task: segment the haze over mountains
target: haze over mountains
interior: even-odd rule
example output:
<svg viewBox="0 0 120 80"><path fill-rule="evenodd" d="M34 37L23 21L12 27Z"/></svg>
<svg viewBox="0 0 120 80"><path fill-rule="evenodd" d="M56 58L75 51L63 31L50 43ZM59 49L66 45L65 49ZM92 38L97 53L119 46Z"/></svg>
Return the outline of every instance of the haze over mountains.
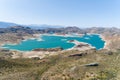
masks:
<svg viewBox="0 0 120 80"><path fill-rule="evenodd" d="M56 25L42 24L25 24L27 25L23 24L19 24L10 22L6 22L0 21L0 28L5 28L13 26L18 26L29 27L33 29L41 29L54 28L61 28L70 27L74 27L74 26L70 26L72 25L68 26ZM82 29L87 28L96 28L94 27L99 28L113 28L111 27L106 26L108 27L100 27L96 26L92 27L94 26L88 27L86 27L82 26L84 27L75 26L77 27ZM116 28L118 28L117 26Z"/></svg>
<svg viewBox="0 0 120 80"><path fill-rule="evenodd" d="M18 24L7 22L0 22L0 28L6 28L12 26L17 26Z"/></svg>
<svg viewBox="0 0 120 80"><path fill-rule="evenodd" d="M56 25L52 25L42 24L41 25L37 24L30 24L26 25L22 24L18 24L9 22L2 22L1 20L0 24L0 28L5 28L13 26L20 26L29 27L33 29L40 29L53 28L60 28L65 26Z"/></svg>

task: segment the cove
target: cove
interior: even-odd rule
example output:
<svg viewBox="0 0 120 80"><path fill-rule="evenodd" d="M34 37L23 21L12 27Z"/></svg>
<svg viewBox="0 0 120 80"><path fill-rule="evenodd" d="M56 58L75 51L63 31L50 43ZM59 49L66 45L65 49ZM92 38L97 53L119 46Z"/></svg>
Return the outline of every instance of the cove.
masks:
<svg viewBox="0 0 120 80"><path fill-rule="evenodd" d="M41 38L43 40L39 41L38 39L30 39L23 41L22 41L18 44L13 44L15 45L11 44L6 44L1 47L12 50L28 51L30 51L37 48L46 48L44 49L48 48L52 48L61 47L66 50L67 49L71 48L76 45L72 43L67 42L70 40L77 40L81 42L85 42L91 45L97 49L97 50L103 48L104 46L105 41L102 40L99 35L94 34L88 35L87 34L81 37L76 36L68 37L61 36L47 35L42 35Z"/></svg>

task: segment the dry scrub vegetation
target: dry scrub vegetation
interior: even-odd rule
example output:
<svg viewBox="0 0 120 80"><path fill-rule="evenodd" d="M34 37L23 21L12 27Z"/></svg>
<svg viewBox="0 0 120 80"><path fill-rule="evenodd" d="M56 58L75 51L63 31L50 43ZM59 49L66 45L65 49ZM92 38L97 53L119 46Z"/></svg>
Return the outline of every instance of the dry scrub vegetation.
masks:
<svg viewBox="0 0 120 80"><path fill-rule="evenodd" d="M72 51L67 51L58 55L50 56L43 59L27 59L23 58L19 59L9 59L11 58L5 59L0 59L0 80L120 80L120 63L120 52L118 51L111 54L109 54L109 52L103 50L97 51L88 51L82 52L76 51L70 50ZM96 66L86 66L84 65L89 64L92 63L97 63L100 65ZM81 55L72 56L75 54L83 54Z"/></svg>

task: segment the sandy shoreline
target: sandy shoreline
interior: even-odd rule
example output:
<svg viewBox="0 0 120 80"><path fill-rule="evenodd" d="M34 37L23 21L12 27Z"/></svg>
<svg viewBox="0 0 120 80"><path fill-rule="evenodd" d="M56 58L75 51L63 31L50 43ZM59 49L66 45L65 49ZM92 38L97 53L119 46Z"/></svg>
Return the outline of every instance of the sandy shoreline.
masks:
<svg viewBox="0 0 120 80"><path fill-rule="evenodd" d="M51 51L53 52L45 51L27 51L20 53L19 53L12 55L12 58L20 58L22 55L22 58L30 58L39 57L41 59L47 56L57 55L63 52L73 50L84 51L89 50L93 49L91 50L95 49L96 51L95 47L93 47L90 45L86 43L77 41L78 40L74 40L73 42L70 42L75 44L75 46L69 49L60 51ZM83 45L80 47L78 46ZM19 55L20 55L20 56L19 57Z"/></svg>
<svg viewBox="0 0 120 80"><path fill-rule="evenodd" d="M85 34L74 34L76 35L68 34L58 34L54 33L56 34L41 34L38 36L45 36L43 35L48 36L54 36L67 37L81 37Z"/></svg>
<svg viewBox="0 0 120 80"><path fill-rule="evenodd" d="M103 49L108 49L109 50L108 46L110 42L110 41L107 40L104 35L100 34L101 39L104 41L105 41Z"/></svg>

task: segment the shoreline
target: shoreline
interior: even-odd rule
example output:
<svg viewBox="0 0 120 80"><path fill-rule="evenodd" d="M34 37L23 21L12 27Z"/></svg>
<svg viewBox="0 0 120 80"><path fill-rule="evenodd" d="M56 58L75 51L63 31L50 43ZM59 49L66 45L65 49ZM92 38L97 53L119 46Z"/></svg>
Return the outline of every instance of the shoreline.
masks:
<svg viewBox="0 0 120 80"><path fill-rule="evenodd" d="M70 34L60 34L54 33L56 34L50 34L46 33L44 34L40 34L43 35L50 36L54 36L67 37L81 37L85 35L83 34L78 34L74 35Z"/></svg>
<svg viewBox="0 0 120 80"><path fill-rule="evenodd" d="M41 37L45 35L50 36L54 36L67 37L81 37L85 34L79 34L79 36L75 36L70 34L64 34L66 35L60 34L50 34L47 33L43 34L33 34L33 37L26 36L22 37L25 39L23 40L18 41L20 42L12 42L2 43L0 44L0 48L3 48L4 50L4 47L1 47L7 44L10 45L14 45L19 44L23 41L31 40L44 41ZM14 50L16 49L12 49L10 50ZM19 51L21 50L16 50Z"/></svg>
<svg viewBox="0 0 120 80"><path fill-rule="evenodd" d="M72 50L77 50L82 51L94 49L95 50L97 49L90 44L84 42L80 42L76 40L73 40L73 42L67 41L70 43L74 43L75 45L71 48L60 51L54 52L56 51L51 52L47 51L22 51L13 49L11 50L12 52L16 51L16 53L12 55L12 58L16 58L21 57L18 55L22 55L23 58L30 58L35 57L44 58L45 56L52 55L56 55L61 52ZM50 36L52 35L50 34L35 34L33 35L37 37L35 38L31 38L29 37L28 39L28 37L24 40L33 39L37 39L35 40L39 39L42 40L41 37L41 36L46 35ZM60 36L65 37L64 35L59 35L55 34L51 36ZM104 39L101 34L96 34L100 36L103 41ZM69 35L65 36L68 37L68 36ZM92 35L94 34L89 34ZM5 49L4 47L3 49Z"/></svg>
<svg viewBox="0 0 120 80"><path fill-rule="evenodd" d="M22 58L32 58L37 57L41 59L47 56L57 55L63 52L73 50L83 51L90 50L96 50L96 48L88 44L89 43L80 42L76 40L72 41L74 42L70 42L75 44L75 46L71 48L66 50L56 51L48 52L50 51L29 51L21 52L21 54L18 50L18 53L13 55L12 54L12 58L15 58L13 59L18 58L21 57L18 55L22 55ZM77 47L81 45L82 45L82 47ZM13 50L13 52L14 52L14 51Z"/></svg>
<svg viewBox="0 0 120 80"><path fill-rule="evenodd" d="M55 36L68 37L77 37L75 36L67 34L65 35L60 34L62 35L54 34L33 34L34 37L30 38L31 37L24 37L24 40L20 40L22 41L26 41L30 39L34 40L35 39L38 41L42 41L44 40L40 37L44 35L52 36L50 35ZM88 35L99 35L102 41L103 39L104 43L105 41L104 46L102 49L106 48L107 42L106 44L106 40L105 40L103 35L102 34L88 33L87 34ZM74 48L74 47L80 43L84 43L87 44L89 43L81 42L78 41L78 42L73 43L76 44L72 47L68 49L65 50L70 50ZM10 43L9 41L10 46L11 44L14 45L19 44L21 43ZM84 36L85 34L79 34L79 35ZM90 43L89 45L93 47ZM6 44L2 44L2 46L4 45ZM6 49L4 47L1 48ZM14 50L16 49L12 49L10 50ZM15 51L19 51L21 50L17 50ZM25 52L27 51L23 51L21 52ZM77 36L79 37L81 36ZM70 41L69 43L71 43Z"/></svg>
<svg viewBox="0 0 120 80"><path fill-rule="evenodd" d="M101 34L100 35L101 39L104 41L105 41L103 49L108 49L109 51L108 44L109 46L109 42L106 38L105 40L105 36Z"/></svg>
<svg viewBox="0 0 120 80"><path fill-rule="evenodd" d="M96 48L89 44L84 42L80 42L76 40L73 40L73 42L68 41L68 42L76 44L71 48L66 50L75 50L73 49L83 51L91 49L96 49ZM82 47L78 47L76 46L81 46L82 44Z"/></svg>
<svg viewBox="0 0 120 80"><path fill-rule="evenodd" d="M99 35L102 41L104 41L104 47L99 50L104 49L110 49L108 47L109 41L104 38L106 37L102 34L94 33L86 33L89 35L95 35L93 34L98 35Z"/></svg>
<svg viewBox="0 0 120 80"><path fill-rule="evenodd" d="M33 34L33 37L26 36L22 37L24 38L24 40L20 39L22 40L19 40L19 42L9 42L9 41L5 43L0 43L0 47L1 47L7 44L10 45L14 45L19 44L23 41L31 40L35 40L35 39L39 41L41 40L42 42L42 40L39 36L42 34Z"/></svg>

